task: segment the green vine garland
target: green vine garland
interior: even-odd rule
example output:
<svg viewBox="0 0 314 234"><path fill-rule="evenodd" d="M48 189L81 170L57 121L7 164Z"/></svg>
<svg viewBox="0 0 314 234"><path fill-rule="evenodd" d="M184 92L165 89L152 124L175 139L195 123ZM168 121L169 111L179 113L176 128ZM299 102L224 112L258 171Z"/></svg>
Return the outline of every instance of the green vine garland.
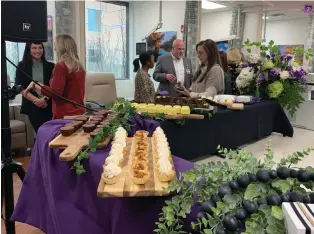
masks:
<svg viewBox="0 0 314 234"><path fill-rule="evenodd" d="M130 120L136 113L135 108L131 106L131 103L126 101L123 99L117 99L112 106L111 111L115 114L115 118L109 121L109 124L102 128L94 139L89 138L89 145L84 151L80 152L75 161L72 167L76 172L77 175L80 175L86 172L85 168L81 163L83 159L88 159L89 155L88 154L90 151L95 152L97 148L97 144L101 142L104 139L108 137L113 137L115 132L118 127L122 126L125 130L129 132L131 128L130 127Z"/></svg>
<svg viewBox="0 0 314 234"><path fill-rule="evenodd" d="M192 229L200 233L210 234L219 233L224 219L227 215L232 213L241 208L244 202L253 202L270 194L283 194L289 191L300 191L305 193L304 189L299 186L302 184L308 188L314 190L314 181L300 183L296 178L282 179L278 178L266 183L256 182L248 184L246 188L239 189L234 193L225 195L222 200L217 199L217 195L222 192L222 186L246 174L253 175L261 169L270 170L277 164L273 161L274 154L269 144L263 161L257 159L250 153L244 150L236 151L223 149L219 148L219 152L225 155L227 159L233 159L232 167L225 161L223 162L203 164L194 169L181 174L178 180L171 183L169 187L169 192L175 192L179 193L170 200L166 201L166 205L162 209L158 222L156 223L157 227L153 232L161 234L172 234L187 233L183 227L183 221L191 211L192 206L196 203L202 204L211 200L217 200L216 206L211 208L208 212L198 215L198 220L191 224ZM271 234L284 233L283 214L280 206L270 206L265 204L259 207L256 213L252 214L245 222L246 231L245 234L262 234L266 233ZM301 152L297 152L281 160L278 166L282 166L296 164L311 152L314 148L310 147ZM313 168L307 167L307 171L314 172Z"/></svg>
<svg viewBox="0 0 314 234"><path fill-rule="evenodd" d="M89 138L89 145L84 151L80 152L75 161L71 169L75 170L77 175L80 175L86 172L86 171L82 163L83 160L88 159L89 155L89 152L95 152L97 148L97 145L107 137L113 137L115 132L118 127L122 126L126 131L130 132L130 120L136 113L136 109L131 105L132 103L122 98L115 100L110 109L115 115L115 118L109 121L109 124L99 131L95 138ZM154 118L160 121L165 121L165 114L159 112ZM188 118L183 118L173 121L182 126L186 124ZM151 118L147 112L141 114L145 118ZM207 114L210 119L215 112Z"/></svg>

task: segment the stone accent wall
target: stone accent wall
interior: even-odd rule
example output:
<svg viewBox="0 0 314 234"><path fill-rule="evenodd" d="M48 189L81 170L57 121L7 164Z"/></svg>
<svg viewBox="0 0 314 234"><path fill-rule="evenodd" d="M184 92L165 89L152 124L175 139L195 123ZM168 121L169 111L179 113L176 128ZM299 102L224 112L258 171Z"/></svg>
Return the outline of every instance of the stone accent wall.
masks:
<svg viewBox="0 0 314 234"><path fill-rule="evenodd" d="M245 13L241 12L240 15L240 30L239 37L240 38L236 39L229 40L229 48L240 48L241 44L242 44L244 28L245 20ZM229 36L238 35L238 7L237 7L233 9L231 22L230 27Z"/></svg>
<svg viewBox="0 0 314 234"><path fill-rule="evenodd" d="M185 43L186 49L186 57L190 58L192 62L192 68L194 74L198 67L198 62L197 53L195 48L200 39L200 32L201 6L201 2L199 1L186 1L185 17L184 26L184 35L183 39Z"/></svg>
<svg viewBox="0 0 314 234"><path fill-rule="evenodd" d="M68 34L73 35L75 27L74 16L74 11L75 5L73 5L78 3L79 2L69 1L57 1L55 2L56 12L56 35L63 34Z"/></svg>
<svg viewBox="0 0 314 234"><path fill-rule="evenodd" d="M306 39L305 45L305 49L307 49L311 48L313 52L314 50L314 18L313 14L311 15L309 15L308 27ZM308 68L310 72L314 72L314 60L313 58L309 60L308 67Z"/></svg>

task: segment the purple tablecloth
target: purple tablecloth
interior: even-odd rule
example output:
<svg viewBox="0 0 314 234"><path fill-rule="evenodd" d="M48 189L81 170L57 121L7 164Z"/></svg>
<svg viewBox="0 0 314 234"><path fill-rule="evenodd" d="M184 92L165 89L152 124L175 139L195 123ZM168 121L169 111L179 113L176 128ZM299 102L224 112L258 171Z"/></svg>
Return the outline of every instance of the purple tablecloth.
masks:
<svg viewBox="0 0 314 234"><path fill-rule="evenodd" d="M109 149L101 150L90 154L89 160L85 160L84 165L88 172L80 176L76 175L74 170L69 170L74 162L63 162L59 161L59 150L51 149L48 146L49 142L59 134L59 128L69 121L65 120L55 120L47 123L40 128L38 134L28 169L16 207L11 220L13 220L29 224L37 227L48 234L123 234L127 233L132 234L150 234L156 227L155 223L167 197L107 198L99 198L96 193L102 170L102 165L108 154ZM139 126L145 130L153 131L158 125L157 121L149 122L144 122L139 119L135 119L132 129L134 132ZM176 171L185 171L193 168L193 163L174 157L174 162Z"/></svg>

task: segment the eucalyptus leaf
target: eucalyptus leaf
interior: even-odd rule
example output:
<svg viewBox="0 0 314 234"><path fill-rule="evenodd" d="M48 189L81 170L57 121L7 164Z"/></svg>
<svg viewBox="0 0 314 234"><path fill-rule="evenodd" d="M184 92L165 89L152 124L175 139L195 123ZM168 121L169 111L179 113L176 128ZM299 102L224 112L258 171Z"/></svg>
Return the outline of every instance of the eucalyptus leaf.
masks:
<svg viewBox="0 0 314 234"><path fill-rule="evenodd" d="M229 195L225 195L223 199L223 200L229 207L229 209L234 209L241 200L242 200L240 196L236 194L229 194L231 195L227 194Z"/></svg>
<svg viewBox="0 0 314 234"><path fill-rule="evenodd" d="M259 209L261 211L265 214L266 218L267 217L271 216L271 206L264 204L260 206Z"/></svg>
<svg viewBox="0 0 314 234"><path fill-rule="evenodd" d="M283 212L281 207L277 206L272 206L271 211L271 216L272 216L279 220L283 220L284 217Z"/></svg>
<svg viewBox="0 0 314 234"><path fill-rule="evenodd" d="M290 191L292 186L291 185L288 181L284 180L277 180L273 182L272 183L272 187L278 189L283 193L285 193L289 191Z"/></svg>
<svg viewBox="0 0 314 234"><path fill-rule="evenodd" d="M213 234L212 230L208 229L205 229L203 230L205 234Z"/></svg>
<svg viewBox="0 0 314 234"><path fill-rule="evenodd" d="M267 226L266 230L267 234L285 234L285 230L283 229L279 229L277 225L276 224L272 224L268 226Z"/></svg>
<svg viewBox="0 0 314 234"><path fill-rule="evenodd" d="M253 200L255 198L259 197L261 193L265 192L267 191L265 185L261 183L255 183L253 184L249 184L249 185L246 189L244 196L244 199L247 200Z"/></svg>
<svg viewBox="0 0 314 234"><path fill-rule="evenodd" d="M246 232L252 234L265 234L264 228L259 225L256 223L255 222L253 227L251 226L246 225Z"/></svg>

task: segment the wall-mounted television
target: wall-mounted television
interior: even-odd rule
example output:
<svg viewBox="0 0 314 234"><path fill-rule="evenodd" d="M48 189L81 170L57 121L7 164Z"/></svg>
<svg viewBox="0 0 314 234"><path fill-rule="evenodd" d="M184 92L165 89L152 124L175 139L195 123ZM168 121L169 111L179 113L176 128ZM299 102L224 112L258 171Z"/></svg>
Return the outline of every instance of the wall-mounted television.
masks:
<svg viewBox="0 0 314 234"><path fill-rule="evenodd" d="M147 49L146 50L147 45L146 47L146 42L142 42L144 43L136 43L136 55L140 55L141 53L146 51Z"/></svg>

